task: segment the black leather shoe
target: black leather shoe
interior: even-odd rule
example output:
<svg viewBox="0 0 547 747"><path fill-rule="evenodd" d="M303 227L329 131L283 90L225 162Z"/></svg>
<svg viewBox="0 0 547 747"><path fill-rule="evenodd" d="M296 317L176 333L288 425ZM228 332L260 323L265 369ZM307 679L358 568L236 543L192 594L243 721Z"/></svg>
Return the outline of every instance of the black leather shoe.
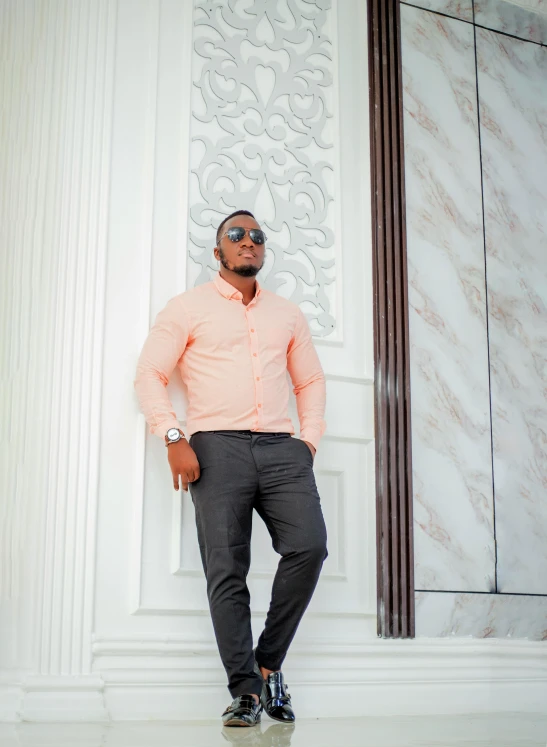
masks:
<svg viewBox="0 0 547 747"><path fill-rule="evenodd" d="M295 720L295 715L292 707L290 694L288 693L287 686L284 681L283 673L280 671L270 673L264 681L261 696L261 703L269 717L277 721L288 723L293 723Z"/></svg>
<svg viewBox="0 0 547 747"><path fill-rule="evenodd" d="M243 694L234 698L232 704L225 709L222 715L222 719L224 726L253 726L260 723L261 718L262 704L256 702L252 694Z"/></svg>
<svg viewBox="0 0 547 747"><path fill-rule="evenodd" d="M291 697L287 690L287 686L284 681L282 672L273 672L269 675L267 680L263 679L256 657L256 647L253 651L254 667L254 671L262 677L263 681L263 685L261 695L261 702L268 715L273 719L285 723L290 724L295 722L295 716L291 702ZM269 679L274 675L278 675L277 679Z"/></svg>

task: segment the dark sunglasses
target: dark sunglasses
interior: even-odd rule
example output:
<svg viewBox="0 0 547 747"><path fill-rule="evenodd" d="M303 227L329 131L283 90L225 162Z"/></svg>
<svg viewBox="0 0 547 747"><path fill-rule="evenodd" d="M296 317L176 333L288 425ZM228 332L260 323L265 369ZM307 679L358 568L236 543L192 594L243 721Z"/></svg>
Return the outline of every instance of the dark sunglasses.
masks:
<svg viewBox="0 0 547 747"><path fill-rule="evenodd" d="M240 242L248 231L251 241L258 245L264 244L267 238L266 234L260 229L246 229L243 227L230 227L219 239L219 241L226 236L234 243Z"/></svg>

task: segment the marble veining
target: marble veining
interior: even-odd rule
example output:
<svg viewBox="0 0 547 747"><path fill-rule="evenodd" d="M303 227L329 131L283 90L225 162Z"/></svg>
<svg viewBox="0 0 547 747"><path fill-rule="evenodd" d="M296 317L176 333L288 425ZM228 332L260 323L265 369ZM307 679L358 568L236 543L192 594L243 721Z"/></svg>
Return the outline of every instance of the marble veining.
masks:
<svg viewBox="0 0 547 747"><path fill-rule="evenodd" d="M472 0L403 0L407 4L444 14L465 21L472 22L473 16Z"/></svg>
<svg viewBox="0 0 547 747"><path fill-rule="evenodd" d="M494 545L484 251L473 26L410 6L401 6L409 283L415 551L416 588L491 591L495 583Z"/></svg>
<svg viewBox="0 0 547 747"><path fill-rule="evenodd" d="M494 476L498 554L498 584L500 592L547 593L547 179L547 49L489 31L477 29L477 44L484 185L492 409Z"/></svg>
<svg viewBox="0 0 547 747"><path fill-rule="evenodd" d="M436 592L421 591L416 593L416 635L426 637L471 636L481 638L502 638L506 637L523 638L534 640L547 640L547 597L519 595Z"/></svg>
<svg viewBox="0 0 547 747"><path fill-rule="evenodd" d="M475 23L489 29L503 32L530 41L547 45L547 0L475 0Z"/></svg>

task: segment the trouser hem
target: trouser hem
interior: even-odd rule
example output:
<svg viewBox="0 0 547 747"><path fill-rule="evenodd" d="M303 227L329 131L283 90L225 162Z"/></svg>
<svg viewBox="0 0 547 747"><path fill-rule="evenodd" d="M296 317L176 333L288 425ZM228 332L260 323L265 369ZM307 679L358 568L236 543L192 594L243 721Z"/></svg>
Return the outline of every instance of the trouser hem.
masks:
<svg viewBox="0 0 547 747"><path fill-rule="evenodd" d="M255 659L259 667L262 667L269 670L273 671L277 671L281 669L282 662L283 660L275 662L271 660L265 659L255 650Z"/></svg>
<svg viewBox="0 0 547 747"><path fill-rule="evenodd" d="M260 698L262 690L263 679L261 676L260 681L257 677L255 678L244 680L235 687L229 689L232 698L245 694L256 694Z"/></svg>

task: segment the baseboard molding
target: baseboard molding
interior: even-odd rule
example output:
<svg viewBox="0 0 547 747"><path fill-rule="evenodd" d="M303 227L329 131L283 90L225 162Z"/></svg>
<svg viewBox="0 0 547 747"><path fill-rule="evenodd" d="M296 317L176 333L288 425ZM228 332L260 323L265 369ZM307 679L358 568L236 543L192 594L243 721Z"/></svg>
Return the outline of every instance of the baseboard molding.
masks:
<svg viewBox="0 0 547 747"><path fill-rule="evenodd" d="M20 674L12 684L0 681L0 721L17 722L103 722L112 720L105 706L104 691L104 682L100 676L94 675L69 676L65 675L57 676Z"/></svg>
<svg viewBox="0 0 547 747"><path fill-rule="evenodd" d="M459 639L416 639L411 641L381 640L358 646L335 646L327 644L319 650L301 645L289 654L283 668L299 717L306 718L352 716L394 716L442 714L521 712L547 714L547 645L542 642L522 641ZM183 641L143 639L133 640L94 640L95 664L101 668L90 676L21 676L20 681L8 682L5 675L0 683L0 718L4 721L63 721L188 720L217 718L230 699L216 649L210 646L195 646Z"/></svg>

